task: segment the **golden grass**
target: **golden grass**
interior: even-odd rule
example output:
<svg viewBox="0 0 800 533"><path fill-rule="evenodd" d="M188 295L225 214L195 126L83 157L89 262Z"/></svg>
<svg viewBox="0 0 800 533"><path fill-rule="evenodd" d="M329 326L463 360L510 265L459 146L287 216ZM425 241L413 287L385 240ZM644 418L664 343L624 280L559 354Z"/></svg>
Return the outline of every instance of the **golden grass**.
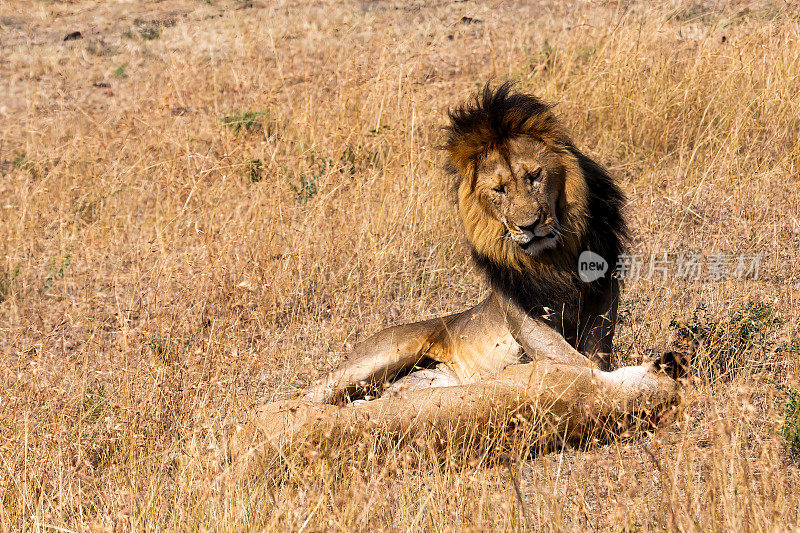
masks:
<svg viewBox="0 0 800 533"><path fill-rule="evenodd" d="M259 530L511 529L552 530L788 530L800 525L800 467L782 444L773 382L797 386L800 230L800 12L788 2L677 0L658 4L622 2L243 2L201 1L52 3L11 0L0 5L0 447L0 530ZM636 252L762 253L761 275L758 281L633 280L626 286L617 341L619 362L638 362L673 338L672 320L688 319L701 303L714 323L725 324L750 300L767 304L781 321L762 324L758 343L733 344L744 368L722 378L704 366L685 390L683 418L647 436L581 450L567 449L498 466L401 455L389 459L367 455L352 463L289 458L281 476L239 476L210 462L185 470L174 460L188 448L212 446L217 429L261 402L295 395L316 376L337 364L355 342L384 326L455 311L477 301L486 289L470 265L437 148L446 111L488 80L507 80L554 103L578 144L613 170L627 191ZM729 335L711 334L703 353L729 349ZM83 39L62 41L77 29Z"/></svg>

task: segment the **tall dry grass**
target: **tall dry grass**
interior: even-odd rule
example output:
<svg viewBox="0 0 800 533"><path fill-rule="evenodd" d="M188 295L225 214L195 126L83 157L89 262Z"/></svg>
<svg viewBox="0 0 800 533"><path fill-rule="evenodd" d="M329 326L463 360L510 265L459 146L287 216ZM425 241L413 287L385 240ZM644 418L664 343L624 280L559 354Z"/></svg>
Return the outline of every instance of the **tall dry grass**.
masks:
<svg viewBox="0 0 800 533"><path fill-rule="evenodd" d="M0 528L4 531L148 529L433 530L789 530L800 525L800 467L784 444L777 383L797 388L800 224L800 12L783 1L559 2L232 2L52 3L11 0L0 5L0 483ZM618 362L637 362L690 330L699 344L697 373L684 392L683 415L676 423L640 438L489 464L410 455L372 456L369 435L357 460L289 457L279 473L240 477L209 460L184 470L175 459L190 447L213 447L218 428L262 402L295 395L321 372L336 366L352 345L383 326L458 310L477 301L486 289L469 263L438 150L446 111L487 81L509 79L552 102L580 145L614 172L628 195L635 252L763 254L758 281L633 280L626 286L617 341ZM719 372L719 353L736 360L730 371ZM62 40L76 29L83 39Z"/></svg>

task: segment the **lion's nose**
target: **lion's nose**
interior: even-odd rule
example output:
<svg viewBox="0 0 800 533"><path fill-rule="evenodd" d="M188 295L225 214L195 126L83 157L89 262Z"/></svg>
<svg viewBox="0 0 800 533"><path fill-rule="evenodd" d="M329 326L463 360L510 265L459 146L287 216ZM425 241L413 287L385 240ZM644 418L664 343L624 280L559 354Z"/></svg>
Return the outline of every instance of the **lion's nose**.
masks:
<svg viewBox="0 0 800 533"><path fill-rule="evenodd" d="M539 215L531 222L525 225L521 225L519 226L520 230L525 231L527 231L533 233L536 227L538 226L541 221L541 215Z"/></svg>

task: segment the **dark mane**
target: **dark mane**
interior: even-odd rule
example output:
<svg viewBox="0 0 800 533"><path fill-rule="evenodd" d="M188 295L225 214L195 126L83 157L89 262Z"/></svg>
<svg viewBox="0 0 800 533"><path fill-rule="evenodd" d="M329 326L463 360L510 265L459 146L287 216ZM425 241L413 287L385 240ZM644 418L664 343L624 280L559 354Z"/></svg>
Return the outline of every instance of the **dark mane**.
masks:
<svg viewBox="0 0 800 533"><path fill-rule="evenodd" d="M520 135L529 135L534 136L547 134L547 138L560 143L571 143L551 110L552 106L531 95L511 92L513 87L512 82L507 82L492 90L489 84L471 100L449 111L450 125L445 128L447 135L444 148L449 154L452 166L449 170L455 173L469 163L475 163L487 152Z"/></svg>
<svg viewBox="0 0 800 533"><path fill-rule="evenodd" d="M580 226L564 228L572 234L569 246L540 253L528 268L522 270L503 264L484 254L470 241L474 263L482 270L493 288L523 305L530 312L546 314L548 309L572 317L577 316L581 295L593 292L609 281L628 239L628 230L621 211L625 203L624 194L604 168L576 148L551 110L552 106L531 95L512 92L512 84L504 83L493 91L488 85L474 99L450 111L445 148L449 156L449 169L455 176L457 188L467 176L474 175L475 166L487 152L518 136L527 136L542 142L571 165L573 179L583 179L586 184L585 211ZM582 282L578 274L578 255L587 250L597 253L609 263L609 270L605 277L591 283Z"/></svg>

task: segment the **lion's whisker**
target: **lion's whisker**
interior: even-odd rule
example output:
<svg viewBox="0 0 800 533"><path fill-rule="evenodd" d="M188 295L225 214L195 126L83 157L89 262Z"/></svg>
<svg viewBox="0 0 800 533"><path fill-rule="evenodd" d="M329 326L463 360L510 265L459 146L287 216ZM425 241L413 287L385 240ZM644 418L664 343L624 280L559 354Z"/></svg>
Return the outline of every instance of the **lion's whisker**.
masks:
<svg viewBox="0 0 800 533"><path fill-rule="evenodd" d="M579 232L572 230L570 230L562 225L557 221L554 224L553 229L557 235L557 236L561 236L562 234L567 233L577 236Z"/></svg>

